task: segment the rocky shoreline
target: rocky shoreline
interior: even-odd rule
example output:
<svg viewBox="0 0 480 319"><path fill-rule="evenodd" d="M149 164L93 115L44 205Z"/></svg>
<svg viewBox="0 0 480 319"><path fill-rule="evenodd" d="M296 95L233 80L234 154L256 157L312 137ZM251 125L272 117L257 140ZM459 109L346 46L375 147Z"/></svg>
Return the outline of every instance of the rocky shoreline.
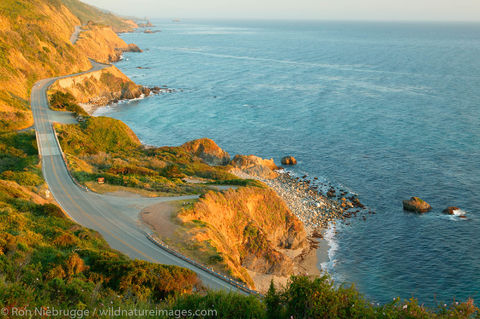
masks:
<svg viewBox="0 0 480 319"><path fill-rule="evenodd" d="M141 99L151 96L158 95L166 93L174 93L178 90L164 86L161 87L157 86L154 87L142 87L139 94L126 95L116 96L113 95L109 97L105 96L100 96L96 98L90 100L89 103L78 103L88 114L92 116L96 110L102 107L123 102L127 102L132 100Z"/></svg>
<svg viewBox="0 0 480 319"><path fill-rule="evenodd" d="M350 194L343 190L338 190L340 198L336 196L337 192L331 185L327 187L329 196L323 194L320 186L326 186L328 185L317 183L317 179L311 180L304 176L303 178L295 177L291 172L279 172L279 177L272 179L266 179L256 176L249 175L242 172L235 172L241 178L255 179L264 183L275 191L286 203L290 209L303 223L308 235L314 237L321 238L323 230L327 228L330 224L334 224L338 221L344 221L349 218L355 217L359 214L363 214L362 218L366 219L365 214L376 214L367 210L354 194Z"/></svg>

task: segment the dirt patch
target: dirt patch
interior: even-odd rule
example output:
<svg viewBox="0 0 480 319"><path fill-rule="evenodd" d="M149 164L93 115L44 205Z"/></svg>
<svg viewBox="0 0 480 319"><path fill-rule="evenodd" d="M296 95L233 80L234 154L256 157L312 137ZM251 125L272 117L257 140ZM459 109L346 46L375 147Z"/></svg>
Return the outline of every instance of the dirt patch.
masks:
<svg viewBox="0 0 480 319"><path fill-rule="evenodd" d="M174 197L180 194L149 191L144 189L106 184L99 184L95 182L86 182L85 185L91 190L97 193L102 194L108 194L116 196L127 197L134 197L138 196L147 197Z"/></svg>
<svg viewBox="0 0 480 319"><path fill-rule="evenodd" d="M141 211L139 216L142 221L161 237L171 237L175 234L175 230L178 226L173 223L171 217L177 210L177 204L173 202L161 202L145 208Z"/></svg>

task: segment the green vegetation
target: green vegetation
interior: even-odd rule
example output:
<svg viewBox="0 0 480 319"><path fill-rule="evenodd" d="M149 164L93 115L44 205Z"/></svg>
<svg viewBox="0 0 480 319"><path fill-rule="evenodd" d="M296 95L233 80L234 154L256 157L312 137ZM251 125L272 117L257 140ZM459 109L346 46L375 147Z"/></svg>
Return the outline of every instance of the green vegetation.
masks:
<svg viewBox="0 0 480 319"><path fill-rule="evenodd" d="M265 298L268 318L286 319L292 316L296 318L400 318L472 318L479 315L478 310L473 304L472 300L462 303L452 303L451 307L440 306L434 311L418 304L417 300L413 299L401 302L399 298L386 305L376 305L371 303L366 299L353 287L335 287L334 283L327 275L312 280L305 277L292 277L287 287L282 291L277 291L272 285Z"/></svg>
<svg viewBox="0 0 480 319"><path fill-rule="evenodd" d="M190 270L129 259L118 251L112 250L98 233L76 224L65 217L62 211L48 199L40 167L34 132L10 133L14 130L27 127L33 124L28 101L31 88L38 79L85 70L90 67L86 56L68 41L74 26L89 21L112 26L115 31L130 31L132 25L117 17L76 0L1 0L0 5L0 88L0 132L11 132L0 136L0 307L45 306L61 308L94 309L111 306L126 309L166 309L174 312L189 309L216 309L220 318L479 318L479 313L472 300L431 310L419 305L416 300L402 301L398 299L387 305L373 305L352 287L336 287L328 277L317 278L293 277L287 287L277 290L273 285L264 299L220 292L203 291L195 274ZM106 183L173 193L204 193L209 186L185 183L182 179L186 177L200 178L210 184L253 186L263 189L264 185L255 181L238 179L228 172L228 167L211 167L179 147L144 148L126 125L112 118L88 118L81 125L59 125L57 129L74 175L82 182L95 181L97 177L106 177ZM232 263L233 251L221 250L230 244L231 239L211 229L216 220L200 220L196 217L188 224L189 230L214 231L214 235L201 244L192 240L188 244L207 258L206 262L214 265ZM247 250L237 253L241 257L246 253L260 254L267 245L268 228L248 225L239 229L247 241ZM50 101L53 107L84 114L70 95L56 92ZM259 216L273 219L278 218L281 207L262 198L258 207ZM244 197L223 198L217 193L212 199L216 204L228 202L236 216L244 209ZM184 209L190 213L199 206L190 204ZM240 269L235 275L247 278L248 274ZM218 210L214 216L222 216L227 210ZM74 14L62 8L64 3ZM282 217L273 222L286 221Z"/></svg>
<svg viewBox="0 0 480 319"><path fill-rule="evenodd" d="M453 303L449 306L440 306L436 309L430 309L418 304L417 300L413 299L402 301L398 298L385 305L376 305L371 303L358 293L354 287L335 287L328 275L313 280L303 276L292 277L286 287L277 290L272 284L264 299L260 300L256 298L218 292L210 292L205 295L194 294L180 296L170 305L170 309L217 309L219 318L294 319L352 319L356 318L369 319L397 319L458 318L479 318L478 310L470 299L463 303ZM184 318L195 318L187 316Z"/></svg>
<svg viewBox="0 0 480 319"><path fill-rule="evenodd" d="M236 179L226 180L222 180L222 185L227 185L240 186L247 187L249 186L263 188L267 188L267 186L263 183L257 180L249 179L240 179ZM215 184L215 182L211 182L210 184Z"/></svg>
<svg viewBox="0 0 480 319"><path fill-rule="evenodd" d="M75 103L75 99L72 94L68 93L64 93L60 91L57 91L50 95L49 100L50 107L54 110L59 111L66 111L73 112L78 115L88 116L88 113L81 107Z"/></svg>
<svg viewBox="0 0 480 319"><path fill-rule="evenodd" d="M38 154L36 146L36 140L34 132L30 131L21 134L11 133L0 135L0 179L14 181L20 185L25 186L38 186L44 183L43 182L39 165Z"/></svg>
<svg viewBox="0 0 480 319"><path fill-rule="evenodd" d="M180 147L144 147L132 131L122 122L108 117L88 117L85 122L75 125L57 125L56 127L62 147L67 157L72 174L82 183L93 182L100 177L104 177L107 184L125 186L144 189L157 192L185 194L190 193L198 194L206 192L209 188L209 184L246 185L262 186L259 182L248 180L240 180L230 173L227 167L213 167L206 164ZM206 180L207 184L197 184L183 182L185 177L200 178Z"/></svg>
<svg viewBox="0 0 480 319"><path fill-rule="evenodd" d="M86 24L90 21L99 24L108 25L112 27L115 32L127 32L132 30L132 24L126 23L124 19L118 17L111 13L97 8L93 6L89 5L77 0L61 0L69 10L79 18L82 24Z"/></svg>
<svg viewBox="0 0 480 319"><path fill-rule="evenodd" d="M44 184L39 168L35 137L34 132L1 134L0 136L0 306L14 305L78 307L91 308L108 304L150 307L170 297L191 291L198 285L196 275L192 271L174 266L166 266L130 259L118 252L111 249L98 233L82 227L67 219L59 208L40 195Z"/></svg>

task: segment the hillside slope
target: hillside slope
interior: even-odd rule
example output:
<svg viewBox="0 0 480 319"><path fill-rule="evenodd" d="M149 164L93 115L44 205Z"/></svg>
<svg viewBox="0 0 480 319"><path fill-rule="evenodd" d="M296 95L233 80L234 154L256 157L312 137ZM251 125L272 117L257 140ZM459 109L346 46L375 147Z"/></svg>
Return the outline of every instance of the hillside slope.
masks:
<svg viewBox="0 0 480 319"><path fill-rule="evenodd" d="M92 23L83 26L83 31L80 35L78 40L76 43L76 47L88 57L100 62L107 63L119 61L123 52L142 52L135 44L128 44L120 38L117 35L110 26L99 25Z"/></svg>
<svg viewBox="0 0 480 319"><path fill-rule="evenodd" d="M140 261L134 261L112 249L98 233L80 226L65 217L61 210L53 204L41 174L34 132L0 134L0 306L15 305L75 307L81 305L90 308L98 307L111 301L116 305L134 305L139 302L150 302L157 303L168 296L191 291L199 283L196 274L189 270L178 267L161 265Z"/></svg>
<svg viewBox="0 0 480 319"><path fill-rule="evenodd" d="M254 187L243 187L238 189L221 192L209 192L190 208L183 209L177 217L185 224L190 225L186 241L196 242L202 245L212 246L216 252L219 263L224 264L233 275L253 286L253 281L245 270L282 277L287 277L295 273L293 260L281 250L295 250L304 248L306 244L306 234L302 224L290 211L282 200L270 189Z"/></svg>
<svg viewBox="0 0 480 319"><path fill-rule="evenodd" d="M134 22L122 19L75 0L1 0L0 6L0 132L22 129L34 125L28 101L32 85L39 79L87 70L91 67L88 57L104 62L117 61L123 51L141 51L134 45L128 45L116 35L114 31L131 31L136 26ZM85 25L86 31L82 33L78 45L72 45L69 40L76 27L89 21L96 22ZM104 23L99 25L94 23Z"/></svg>
<svg viewBox="0 0 480 319"><path fill-rule="evenodd" d="M28 103L30 90L34 82L42 78L63 74L67 74L89 69L90 64L86 56L69 43L70 38L75 26L81 24L80 20L58 1L34 0L1 0L0 6L0 131L7 131L31 126L33 122Z"/></svg>
<svg viewBox="0 0 480 319"><path fill-rule="evenodd" d="M90 21L100 24L111 26L115 32L128 32L132 31L132 29L137 27L137 25L134 21L118 17L111 13L104 10L99 9L93 6L89 5L77 0L61 0L64 4L74 15L78 17L82 24L86 24Z"/></svg>

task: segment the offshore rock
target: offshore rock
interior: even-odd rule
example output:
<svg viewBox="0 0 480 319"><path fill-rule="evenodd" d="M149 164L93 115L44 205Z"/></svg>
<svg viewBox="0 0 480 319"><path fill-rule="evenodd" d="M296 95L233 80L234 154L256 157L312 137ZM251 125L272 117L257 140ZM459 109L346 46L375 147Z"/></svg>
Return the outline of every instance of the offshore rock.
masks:
<svg viewBox="0 0 480 319"><path fill-rule="evenodd" d="M295 165L297 164L297 160L292 156L286 156L281 159L282 166L283 165Z"/></svg>
<svg viewBox="0 0 480 319"><path fill-rule="evenodd" d="M454 215L454 211L460 210L459 208L454 206L449 206L451 207L448 207L442 211L443 213L451 215Z"/></svg>
<svg viewBox="0 0 480 319"><path fill-rule="evenodd" d="M417 197L413 197L409 200L404 200L403 202L403 206L404 210L417 212L419 213L423 213L427 212L431 210L431 206L428 203Z"/></svg>

